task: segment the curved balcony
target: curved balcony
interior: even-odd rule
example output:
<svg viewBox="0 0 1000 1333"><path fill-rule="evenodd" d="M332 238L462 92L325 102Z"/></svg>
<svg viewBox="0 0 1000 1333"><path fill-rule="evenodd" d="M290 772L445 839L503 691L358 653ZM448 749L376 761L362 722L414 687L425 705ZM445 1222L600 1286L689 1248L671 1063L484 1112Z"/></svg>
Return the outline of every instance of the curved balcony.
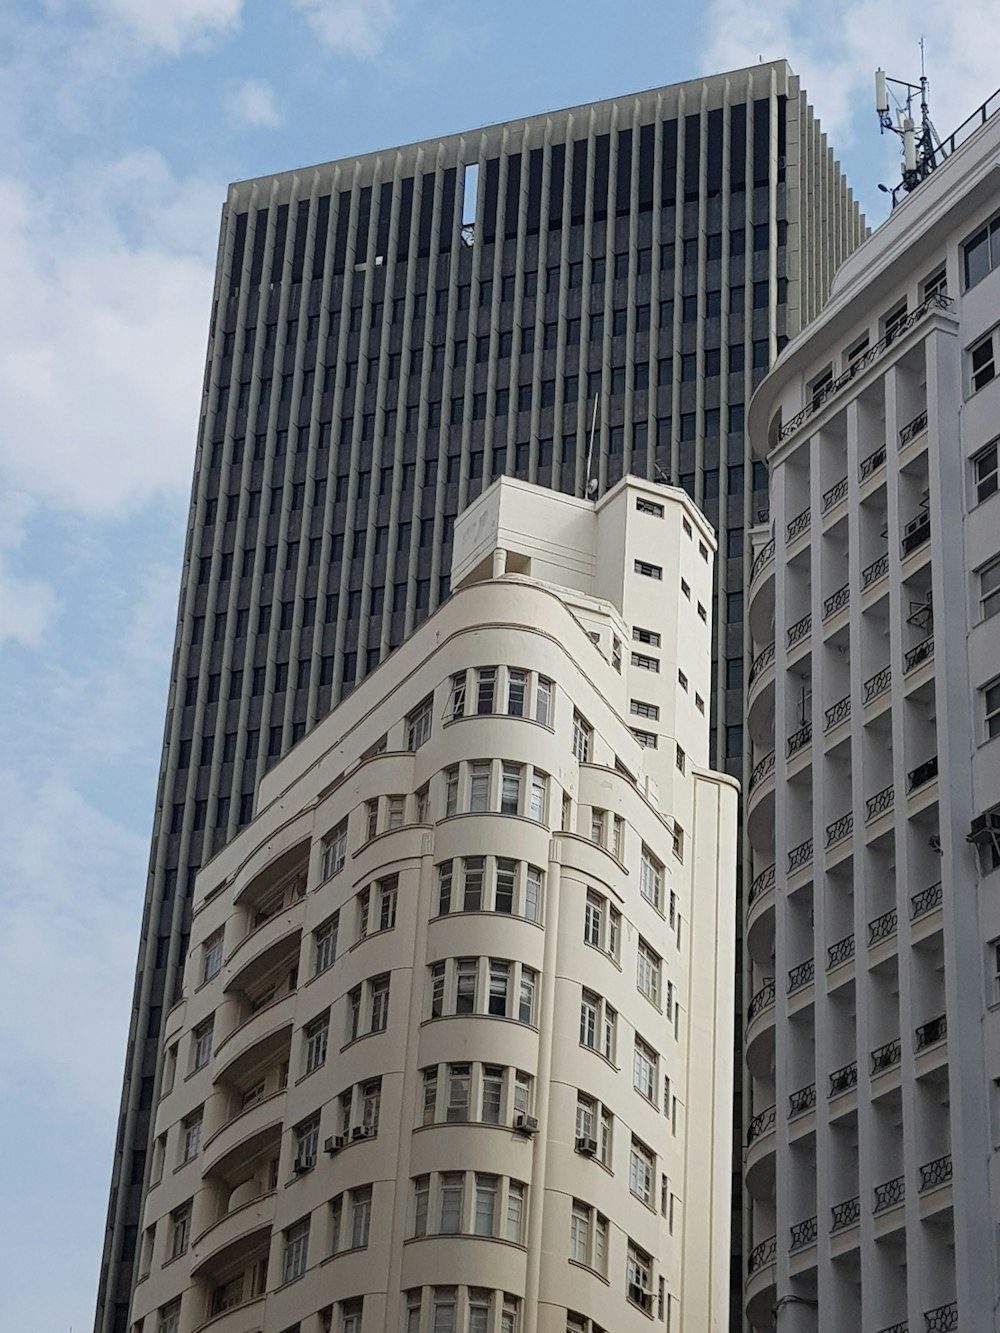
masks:
<svg viewBox="0 0 1000 1333"><path fill-rule="evenodd" d="M753 793L758 786L763 783L765 779L773 775L775 767L775 751L771 750L755 765L750 774L748 782L748 794Z"/></svg>
<svg viewBox="0 0 1000 1333"><path fill-rule="evenodd" d="M213 1316L198 1326L194 1333L257 1333L262 1326L265 1296L261 1295L252 1298L218 1315Z"/></svg>
<svg viewBox="0 0 1000 1333"><path fill-rule="evenodd" d="M747 1259L747 1278L745 1288L745 1306L749 1323L758 1328L772 1328L775 1290L775 1269L777 1245L775 1236L771 1236L753 1247Z"/></svg>
<svg viewBox="0 0 1000 1333"><path fill-rule="evenodd" d="M744 1171L744 1178L747 1189L753 1197L760 1199L773 1199L775 1184L776 1109L773 1105L753 1117L748 1127Z"/></svg>
<svg viewBox="0 0 1000 1333"><path fill-rule="evenodd" d="M752 566L748 589L748 616L751 635L755 642L766 643L772 636L775 604L774 555L775 544L773 538L758 554Z"/></svg>
<svg viewBox="0 0 1000 1333"><path fill-rule="evenodd" d="M773 642L760 652L752 665L747 697L747 725L749 736L756 747L773 744L775 679L774 664L775 650Z"/></svg>
<svg viewBox="0 0 1000 1333"><path fill-rule="evenodd" d="M746 830L752 847L760 854L767 854L773 845L775 796L775 752L771 750L757 761L748 778L746 809Z"/></svg>
<svg viewBox="0 0 1000 1333"><path fill-rule="evenodd" d="M284 956L297 963L302 930L302 919L304 911L304 900L300 900L290 907L276 914L237 944L224 967L224 990L250 989L280 964Z"/></svg>
<svg viewBox="0 0 1000 1333"><path fill-rule="evenodd" d="M276 1193L272 1191L234 1209L219 1219L191 1243L192 1274L217 1260L219 1255L225 1252L237 1253L244 1243L248 1249L257 1248L263 1235L269 1235L272 1227Z"/></svg>
<svg viewBox="0 0 1000 1333"><path fill-rule="evenodd" d="M771 1071L775 1040L774 1025L774 1014L776 990L774 979L770 977L752 998L748 1006L745 1036L745 1057L748 1069L755 1077L763 1077Z"/></svg>
<svg viewBox="0 0 1000 1333"><path fill-rule="evenodd" d="M218 1083L223 1078L237 1079L243 1067L258 1061L271 1063L289 1047L296 997L294 990L259 1010L224 1038L215 1052L214 1082Z"/></svg>
<svg viewBox="0 0 1000 1333"><path fill-rule="evenodd" d="M748 688L752 695L754 686L761 687L767 677L773 679L773 670L767 670L773 667L775 659L775 643L772 641L761 650L753 660L748 676Z"/></svg>
<svg viewBox="0 0 1000 1333"><path fill-rule="evenodd" d="M752 958L763 966L773 954L774 935L775 866L772 862L752 880L747 900L746 931L747 948Z"/></svg>
<svg viewBox="0 0 1000 1333"><path fill-rule="evenodd" d="M241 1165L251 1163L269 1139L279 1140L284 1117L286 1093L283 1089L239 1113L206 1140L202 1150L202 1176L216 1174L226 1177L237 1172Z"/></svg>

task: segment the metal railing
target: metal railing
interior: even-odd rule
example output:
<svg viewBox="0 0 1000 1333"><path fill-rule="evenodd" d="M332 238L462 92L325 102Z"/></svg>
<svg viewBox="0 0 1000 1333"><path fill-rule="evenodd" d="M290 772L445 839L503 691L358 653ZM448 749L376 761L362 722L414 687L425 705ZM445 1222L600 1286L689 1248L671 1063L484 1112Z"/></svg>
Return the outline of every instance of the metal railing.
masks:
<svg viewBox="0 0 1000 1333"><path fill-rule="evenodd" d="M934 636L930 635L905 653L904 658L904 671L908 672L916 666L932 657L934 653Z"/></svg>
<svg viewBox="0 0 1000 1333"><path fill-rule="evenodd" d="M748 907L752 906L761 895L774 887L776 868L773 863L757 874L752 881L749 892L747 902Z"/></svg>
<svg viewBox="0 0 1000 1333"><path fill-rule="evenodd" d="M858 1082L858 1068L856 1060L829 1074L829 1086L828 1097L832 1098L856 1087Z"/></svg>
<svg viewBox="0 0 1000 1333"><path fill-rule="evenodd" d="M929 540L931 529L929 514L924 514L913 528L904 534L901 543L901 552L904 557L921 547Z"/></svg>
<svg viewBox="0 0 1000 1333"><path fill-rule="evenodd" d="M788 857L788 873L790 874L812 862L814 854L813 839L809 838L791 850Z"/></svg>
<svg viewBox="0 0 1000 1333"><path fill-rule="evenodd" d="M903 1203L905 1199L905 1177L901 1175L893 1179L876 1186L874 1190L874 1213L879 1213Z"/></svg>
<svg viewBox="0 0 1000 1333"><path fill-rule="evenodd" d="M846 475L823 494L821 504L821 511L824 515L846 498L848 494L848 478Z"/></svg>
<svg viewBox="0 0 1000 1333"><path fill-rule="evenodd" d="M907 776L907 789L910 794L938 776L938 756L935 755L909 772Z"/></svg>
<svg viewBox="0 0 1000 1333"><path fill-rule="evenodd" d="M790 735L787 741L787 757L790 758L800 750L810 743L812 736L812 728L811 723L807 723Z"/></svg>
<svg viewBox="0 0 1000 1333"><path fill-rule="evenodd" d="M802 1114L816 1107L816 1084L812 1083L789 1095L789 1118Z"/></svg>
<svg viewBox="0 0 1000 1333"><path fill-rule="evenodd" d="M826 848L828 849L851 835L853 831L854 823L853 812L848 812L826 827Z"/></svg>
<svg viewBox="0 0 1000 1333"><path fill-rule="evenodd" d="M860 1219L860 1196L856 1196L832 1206L831 1211L832 1218L831 1225L831 1232L836 1232L858 1223Z"/></svg>
<svg viewBox="0 0 1000 1333"><path fill-rule="evenodd" d="M919 1052L946 1039L947 1033L947 1016L942 1014L917 1027L915 1031L915 1051Z"/></svg>
<svg viewBox="0 0 1000 1333"><path fill-rule="evenodd" d="M924 1312L925 1328L925 1333L952 1333L959 1328L958 1311L957 1301L953 1301Z"/></svg>
<svg viewBox="0 0 1000 1333"><path fill-rule="evenodd" d="M896 908L892 908L869 923L869 935L868 944L870 948L881 941L892 937L897 933L898 925L898 914Z"/></svg>
<svg viewBox="0 0 1000 1333"><path fill-rule="evenodd" d="M867 822L892 809L894 805L894 785L890 784L871 797L866 799L866 810L865 817Z"/></svg>
<svg viewBox="0 0 1000 1333"><path fill-rule="evenodd" d="M902 1320L878 1331L878 1333L908 1333L908 1320Z"/></svg>
<svg viewBox="0 0 1000 1333"><path fill-rule="evenodd" d="M816 1242L818 1232L817 1217L812 1217L790 1227L790 1252L794 1252Z"/></svg>
<svg viewBox="0 0 1000 1333"><path fill-rule="evenodd" d="M802 425L830 399L884 354L890 346L915 324L932 308L948 309L952 303L950 298L934 292L912 311L895 323L892 329L853 361L843 373L813 393L810 402L778 430L778 441L785 439Z"/></svg>
<svg viewBox="0 0 1000 1333"><path fill-rule="evenodd" d="M952 1157L950 1152L919 1167L920 1181L919 1189L921 1192L933 1188L951 1181L953 1174Z"/></svg>
<svg viewBox="0 0 1000 1333"><path fill-rule="evenodd" d="M825 711L825 723L824 730L829 730L851 716L851 696L847 695Z"/></svg>
<svg viewBox="0 0 1000 1333"><path fill-rule="evenodd" d="M790 542L809 529L811 521L811 514L808 507L790 520L786 527L786 541Z"/></svg>
<svg viewBox="0 0 1000 1333"><path fill-rule="evenodd" d="M901 1060L901 1038L896 1038L870 1051L870 1073L873 1077L898 1065Z"/></svg>
<svg viewBox="0 0 1000 1333"><path fill-rule="evenodd" d="M747 1127L747 1146L776 1127L776 1107L772 1105L754 1116Z"/></svg>
<svg viewBox="0 0 1000 1333"><path fill-rule="evenodd" d="M748 784L748 795L766 777L773 772L775 765L775 752L772 750L757 763L751 772Z"/></svg>
<svg viewBox="0 0 1000 1333"><path fill-rule="evenodd" d="M874 561L862 571L861 578L862 591L866 590L887 574L889 563L888 552Z"/></svg>
<svg viewBox="0 0 1000 1333"><path fill-rule="evenodd" d="M810 958L790 969L788 973L788 994L792 994L814 981L815 973L815 966L814 959Z"/></svg>
<svg viewBox="0 0 1000 1333"><path fill-rule="evenodd" d="M759 676L775 660L775 644L771 643L764 648L752 662L748 678L748 685L752 685Z"/></svg>
<svg viewBox="0 0 1000 1333"><path fill-rule="evenodd" d="M762 987L750 1000L747 1011L747 1021L748 1025L762 1012L774 1005L776 996L775 978L768 978Z"/></svg>
<svg viewBox="0 0 1000 1333"><path fill-rule="evenodd" d="M863 702L866 704L878 697L890 687L891 681L891 666L886 666L863 683Z"/></svg>
<svg viewBox="0 0 1000 1333"><path fill-rule="evenodd" d="M788 628L787 635L788 648L794 647L811 632L811 612L805 615Z"/></svg>
<svg viewBox="0 0 1000 1333"><path fill-rule="evenodd" d="M942 885L940 881L911 896L911 920L916 920L921 916L933 910L941 904L943 895Z"/></svg>
<svg viewBox="0 0 1000 1333"><path fill-rule="evenodd" d="M776 1256L776 1237L772 1236L761 1242L751 1250L748 1257L747 1268L748 1276L775 1262Z"/></svg>
<svg viewBox="0 0 1000 1333"><path fill-rule="evenodd" d="M899 449L903 448L922 433L926 429L928 421L928 413L926 407L899 431Z"/></svg>
<svg viewBox="0 0 1000 1333"><path fill-rule="evenodd" d="M825 600L823 607L823 620L827 619L849 605L850 595L850 584L846 584Z"/></svg>
<svg viewBox="0 0 1000 1333"><path fill-rule="evenodd" d="M862 461L859 467L859 478L862 483L885 464L887 453L886 445L882 444Z"/></svg>
<svg viewBox="0 0 1000 1333"><path fill-rule="evenodd" d="M855 957L855 937L853 932L827 948L827 971Z"/></svg>
<svg viewBox="0 0 1000 1333"><path fill-rule="evenodd" d="M750 582L752 582L757 575L775 556L775 539L772 537L761 549L758 553L753 562L750 574Z"/></svg>

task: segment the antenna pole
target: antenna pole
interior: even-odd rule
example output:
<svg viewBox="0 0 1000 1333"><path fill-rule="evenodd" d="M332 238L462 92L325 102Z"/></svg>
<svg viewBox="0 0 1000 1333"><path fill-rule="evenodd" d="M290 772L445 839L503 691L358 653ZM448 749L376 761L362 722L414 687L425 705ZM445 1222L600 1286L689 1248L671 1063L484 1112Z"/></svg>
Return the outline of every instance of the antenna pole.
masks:
<svg viewBox="0 0 1000 1333"><path fill-rule="evenodd" d="M586 464L585 495L589 494L591 479L591 471L599 402L601 397L599 389L595 397L588 447Z"/></svg>

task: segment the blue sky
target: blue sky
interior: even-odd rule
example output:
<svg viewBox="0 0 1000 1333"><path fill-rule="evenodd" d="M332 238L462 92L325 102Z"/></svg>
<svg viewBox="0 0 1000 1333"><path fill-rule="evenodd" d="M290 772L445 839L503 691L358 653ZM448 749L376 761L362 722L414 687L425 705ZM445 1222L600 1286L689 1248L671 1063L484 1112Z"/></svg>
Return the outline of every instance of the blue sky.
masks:
<svg viewBox="0 0 1000 1333"><path fill-rule="evenodd" d="M893 75L916 76L920 22L925 24L935 120L945 134L994 90L1000 11L994 0L958 0L930 17L914 5L835 0L821 7L787 0L703 0L702 4L516 0L500 5L430 0L6 0L0 19L0 278L6 312L0 328L0 889L0 1118L8 1151L0 1202L0 1328L50 1333L91 1327L160 743L219 214L227 182L786 55L802 78L871 221L883 216L877 180L896 181L895 143L879 139L872 107L872 68L881 61Z"/></svg>

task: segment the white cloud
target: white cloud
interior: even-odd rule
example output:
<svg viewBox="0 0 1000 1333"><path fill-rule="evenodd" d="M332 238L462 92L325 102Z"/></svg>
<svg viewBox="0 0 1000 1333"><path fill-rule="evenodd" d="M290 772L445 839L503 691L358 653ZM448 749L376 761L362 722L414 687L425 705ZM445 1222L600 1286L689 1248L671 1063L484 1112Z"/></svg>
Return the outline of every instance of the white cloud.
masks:
<svg viewBox="0 0 1000 1333"><path fill-rule="evenodd" d="M309 24L321 42L335 52L361 60L371 59L379 55L389 33L399 20L399 0L291 0L292 5L303 12Z"/></svg>
<svg viewBox="0 0 1000 1333"><path fill-rule="evenodd" d="M239 128L275 128L280 126L284 119L278 106L272 86L263 80L247 78L231 87L225 96L225 108L228 121Z"/></svg>
<svg viewBox="0 0 1000 1333"><path fill-rule="evenodd" d="M119 22L142 43L171 55L178 55L186 48L203 46L212 38L231 31L238 26L242 12L243 0L96 0L96 8L104 18Z"/></svg>

